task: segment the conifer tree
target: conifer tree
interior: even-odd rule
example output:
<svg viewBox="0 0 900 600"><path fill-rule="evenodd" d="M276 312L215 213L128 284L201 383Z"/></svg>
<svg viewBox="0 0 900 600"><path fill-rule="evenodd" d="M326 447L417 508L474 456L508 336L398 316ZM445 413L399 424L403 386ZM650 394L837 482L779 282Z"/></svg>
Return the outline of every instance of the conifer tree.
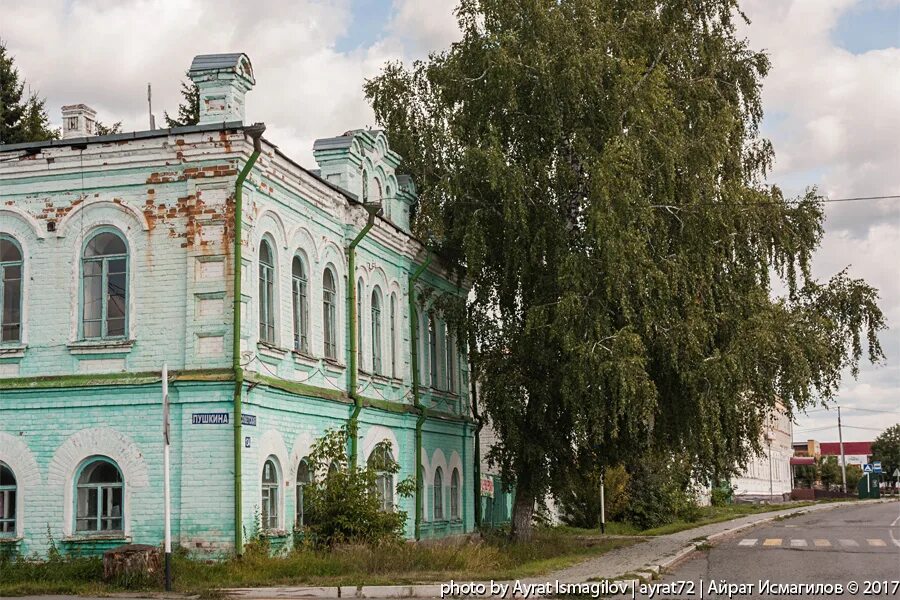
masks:
<svg viewBox="0 0 900 600"><path fill-rule="evenodd" d="M37 93L25 94L25 82L21 79L13 58L8 52L2 40L0 40L0 143L6 144L46 140L58 137L58 132L51 128L45 107L45 101Z"/></svg>
<svg viewBox="0 0 900 600"><path fill-rule="evenodd" d="M169 128L192 125L196 125L199 121L199 89L197 85L192 82L187 81L183 81L181 85L181 93L183 100L179 105L177 119L170 117L168 112L164 112L164 117Z"/></svg>

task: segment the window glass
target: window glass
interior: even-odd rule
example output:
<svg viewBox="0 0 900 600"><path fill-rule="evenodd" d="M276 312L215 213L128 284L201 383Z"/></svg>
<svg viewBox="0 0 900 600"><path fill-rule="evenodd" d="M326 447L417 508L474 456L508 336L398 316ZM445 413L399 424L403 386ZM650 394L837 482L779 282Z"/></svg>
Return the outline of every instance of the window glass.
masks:
<svg viewBox="0 0 900 600"><path fill-rule="evenodd" d="M127 274L128 270L128 255L124 240L117 234L110 232L100 232L90 239L85 247L82 265L82 337L87 339L121 338L126 336L128 292Z"/></svg>
<svg viewBox="0 0 900 600"><path fill-rule="evenodd" d="M394 479L393 474L388 470L394 463L394 458L390 450L386 444L382 443L377 445L370 455L367 462L368 466L377 472L376 481L376 490L379 498L381 510L387 512L393 511L394 507L393 499L394 495Z"/></svg>
<svg viewBox="0 0 900 600"><path fill-rule="evenodd" d="M382 374L383 370L382 365L382 338L381 329L382 325L381 320L381 291L376 287L373 291L371 298L371 337L373 364L373 369L376 374Z"/></svg>
<svg viewBox="0 0 900 600"><path fill-rule="evenodd" d="M82 470L77 483L76 514L76 530L80 532L117 532L123 530L123 502L124 482L117 465L107 459L96 459Z"/></svg>
<svg viewBox="0 0 900 600"><path fill-rule="evenodd" d="M443 507L443 496L442 473L441 467L437 467L434 474L433 491L434 520L444 520Z"/></svg>
<svg viewBox="0 0 900 600"><path fill-rule="evenodd" d="M262 476L261 517L261 524L262 528L268 530L277 529L278 523L278 491L279 487L278 482L278 472L273 458L268 458L264 464Z"/></svg>
<svg viewBox="0 0 900 600"><path fill-rule="evenodd" d="M0 342L21 342L22 278L23 263L21 251L15 242L8 238L0 236Z"/></svg>
<svg viewBox="0 0 900 600"><path fill-rule="evenodd" d="M324 347L325 357L332 359L336 359L337 355L336 342L336 287L333 273L330 268L326 268L323 277L323 321Z"/></svg>
<svg viewBox="0 0 900 600"><path fill-rule="evenodd" d="M308 296L306 272L301 257L295 256L292 265L292 298L293 316L294 350L308 353Z"/></svg>
<svg viewBox="0 0 900 600"><path fill-rule="evenodd" d="M450 517L453 521L459 519L459 473L458 469L454 468L451 475L450 494Z"/></svg>
<svg viewBox="0 0 900 600"><path fill-rule="evenodd" d="M0 461L0 536L11 536L16 534L16 515L17 485L15 477L11 469L5 464Z"/></svg>
<svg viewBox="0 0 900 600"><path fill-rule="evenodd" d="M274 281L275 275L273 255L269 243L265 239L260 243L259 258L259 340L269 343L274 343L275 339Z"/></svg>
<svg viewBox="0 0 900 600"><path fill-rule="evenodd" d="M309 465L305 457L299 463L296 481L296 521L298 525L304 526L304 489L311 481L311 477Z"/></svg>

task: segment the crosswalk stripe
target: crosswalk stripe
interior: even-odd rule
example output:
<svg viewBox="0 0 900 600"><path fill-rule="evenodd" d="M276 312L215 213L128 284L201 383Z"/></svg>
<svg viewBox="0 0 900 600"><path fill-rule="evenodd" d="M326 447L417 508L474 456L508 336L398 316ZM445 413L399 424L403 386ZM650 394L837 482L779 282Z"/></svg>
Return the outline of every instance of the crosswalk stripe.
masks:
<svg viewBox="0 0 900 600"><path fill-rule="evenodd" d="M754 538L750 538L748 539L743 539L739 542L739 546L752 546L756 545L757 541L758 540Z"/></svg>
<svg viewBox="0 0 900 600"><path fill-rule="evenodd" d="M826 539L815 539L813 544L817 547L830 547L831 543Z"/></svg>
<svg viewBox="0 0 900 600"><path fill-rule="evenodd" d="M763 544L765 546L781 546L782 540L781 538L766 538Z"/></svg>
<svg viewBox="0 0 900 600"><path fill-rule="evenodd" d="M842 546L849 547L858 547L859 545L857 541L849 539L840 539L839 542Z"/></svg>
<svg viewBox="0 0 900 600"><path fill-rule="evenodd" d="M806 547L808 542L804 539L791 539L791 543L790 541L792 547Z"/></svg>
<svg viewBox="0 0 900 600"><path fill-rule="evenodd" d="M871 546L885 547L886 546L886 542L884 540L880 539L867 539L868 544Z"/></svg>

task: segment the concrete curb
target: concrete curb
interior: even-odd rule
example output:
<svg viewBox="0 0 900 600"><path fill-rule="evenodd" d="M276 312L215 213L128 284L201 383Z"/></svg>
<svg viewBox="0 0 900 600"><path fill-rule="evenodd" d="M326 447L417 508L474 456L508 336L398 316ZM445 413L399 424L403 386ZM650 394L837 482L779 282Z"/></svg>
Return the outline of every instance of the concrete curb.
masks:
<svg viewBox="0 0 900 600"><path fill-rule="evenodd" d="M440 598L441 584L413 584L409 585L375 586L305 587L239 588L221 590L227 597L248 600L323 598ZM858 503L836 502L832 504L820 504L798 508L787 513L762 515L758 519L710 535L701 540L690 542L673 555L658 563L646 565L631 572L649 580L673 568L691 556L701 546L750 528L773 521L781 517L799 515L844 507ZM860 502L875 504L893 501L893 499L879 499ZM467 595L466 598L492 597L489 593ZM622 576L609 580L619 583L632 581ZM483 584L489 591L491 582L471 582L478 584ZM503 581L498 583L511 584L515 582ZM589 583L587 582L565 582L569 583ZM471 583L466 581L459 584Z"/></svg>

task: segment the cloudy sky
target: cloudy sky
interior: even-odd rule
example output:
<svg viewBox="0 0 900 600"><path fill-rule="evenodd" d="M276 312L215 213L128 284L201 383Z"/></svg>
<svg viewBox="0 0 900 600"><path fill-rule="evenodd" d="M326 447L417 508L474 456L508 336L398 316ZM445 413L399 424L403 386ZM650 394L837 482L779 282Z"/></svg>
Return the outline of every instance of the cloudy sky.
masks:
<svg viewBox="0 0 900 600"><path fill-rule="evenodd" d="M54 123L59 124L59 106L80 101L93 106L106 124L122 120L125 130L147 129L146 84L152 82L155 112L160 123L163 110L176 111L180 81L195 54L243 51L253 60L258 83L247 99L247 119L267 123L267 137L304 164L312 166L312 140L374 123L360 87L387 59L413 60L448 45L458 35L452 12L454 0L302 0L280 1L47 0L40 2L0 0L0 34L31 87L45 97ZM768 50L774 67L763 88L766 113L764 132L774 143L778 161L770 180L795 195L814 183L830 199L900 194L900 0L744 0L743 7L753 24L741 29L755 48ZM815 262L815 276L825 278L844 268L878 286L891 330L882 337L888 360L879 367L864 366L857 381L846 376L839 399L844 408L845 440L870 440L882 429L900 419L900 199L829 204L825 240ZM837 440L835 411L817 410L797 419L796 439Z"/></svg>

